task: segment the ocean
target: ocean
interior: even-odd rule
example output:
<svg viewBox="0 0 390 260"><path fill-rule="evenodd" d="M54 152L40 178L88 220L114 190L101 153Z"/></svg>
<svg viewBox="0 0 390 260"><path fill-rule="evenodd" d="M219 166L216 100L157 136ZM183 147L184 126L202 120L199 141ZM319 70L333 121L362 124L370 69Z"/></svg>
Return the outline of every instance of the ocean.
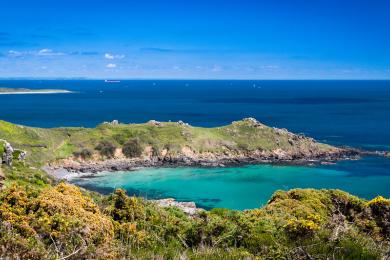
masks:
<svg viewBox="0 0 390 260"><path fill-rule="evenodd" d="M175 121L182 120L196 126L216 126L225 125L245 117L254 117L265 124L304 134L320 141L339 146L349 146L370 150L390 150L390 81L317 81L215 80L132 80L109 83L99 80L0 80L0 87L40 89L44 88L73 90L73 94L0 95L0 119L20 124L39 127L78 126L93 127L102 122L116 119L125 123L145 122L152 119L160 121ZM85 185L93 189L108 191L122 185L132 194L137 194L147 197L175 197L181 200L193 200L206 207L253 208L265 203L274 189L285 189L301 187L330 188L341 188L368 199L379 194L390 197L390 159L370 157L359 161L343 162L330 166L306 167L292 167L256 166L221 169L169 169L142 170L136 176L123 178L119 177L130 173L116 174L122 182L108 183L110 178L106 179L106 185L97 182L105 181L104 173L101 177L90 179ZM200 198L195 196L198 186L207 183L222 186L213 194ZM264 174L275 177L270 189L265 189ZM233 201L226 190L237 190L235 196L244 198ZM252 189L253 201L237 191L243 191ZM180 179L184 185L188 180L193 185L187 189L179 190ZM222 179L214 181L208 178L208 173ZM184 178L189 175L198 174L197 180ZM168 181L163 185L161 176L170 176ZM298 181L309 177L310 181L303 183ZM322 180L323 176L328 176L328 181ZM149 174L160 178L149 178ZM232 173L234 181L230 181ZM205 203L208 198L211 202ZM281 185L275 185L281 181Z"/></svg>

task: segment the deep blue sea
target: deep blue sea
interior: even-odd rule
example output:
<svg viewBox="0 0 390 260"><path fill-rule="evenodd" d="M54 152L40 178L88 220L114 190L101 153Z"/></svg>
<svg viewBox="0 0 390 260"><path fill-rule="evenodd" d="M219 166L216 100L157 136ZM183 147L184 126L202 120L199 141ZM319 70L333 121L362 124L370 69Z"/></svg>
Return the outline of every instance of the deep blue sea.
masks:
<svg viewBox="0 0 390 260"><path fill-rule="evenodd" d="M118 83L106 83L102 80L55 80L45 81L15 80L9 81L1 80L0 87L25 88L38 89L47 88L67 89L75 92L71 94L29 95L0 95L0 119L26 125L43 127L76 126L92 127L102 122L117 119L122 122L143 122L153 119L161 121L175 121L182 120L196 126L220 126L245 117L254 117L268 125L284 128L313 137L320 141L341 146L345 145L372 150L390 150L390 81L239 81L235 80L213 81L167 80L142 80L122 81ZM288 188L312 186L318 188L342 188L362 197L371 198L379 193L390 198L390 159L371 157L359 161L339 163L337 165L316 167L314 171L304 167L284 168L292 172L289 178L278 178L287 182L273 188ZM137 179L137 186L131 184L134 179L130 178L123 184L131 193L152 197L159 197L153 194L176 197L183 200L194 200L202 204L194 195L195 187L185 195L185 191L172 190L155 183L162 178L152 178L153 182L143 173L144 178ZM271 191L261 193L260 189L264 183L264 178L253 178L253 174L262 170L249 167L251 179L241 172L245 168L234 171L245 179L223 182L221 190L244 190L246 186L254 188L253 196L259 196L259 204L264 203L264 199ZM201 198L219 202L206 207L218 206L236 208L249 208L259 205L242 201L232 202L224 192L213 194L214 198ZM334 175L327 173L328 181L313 179L313 183L292 182L291 175L304 180L304 173L313 174L323 169L338 173ZM173 176L183 176L188 173L175 175L180 169L170 169L170 185L180 186L180 181ZM224 178L225 174L234 174L231 169L219 169L219 178ZM118 183L111 185L106 183L108 188L118 187ZM263 170L270 175L270 167ZM142 179L145 186L139 186ZM319 172L319 176L323 176L324 172ZM253 181L260 186L253 186ZM184 178L183 183L189 180ZM201 174L197 176L210 176Z"/></svg>

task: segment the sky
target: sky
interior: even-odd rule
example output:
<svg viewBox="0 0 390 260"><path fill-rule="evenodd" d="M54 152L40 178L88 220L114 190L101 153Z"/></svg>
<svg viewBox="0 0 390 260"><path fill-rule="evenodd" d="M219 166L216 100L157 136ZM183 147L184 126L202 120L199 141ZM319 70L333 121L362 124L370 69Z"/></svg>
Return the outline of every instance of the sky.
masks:
<svg viewBox="0 0 390 260"><path fill-rule="evenodd" d="M232 0L135 0L0 0L0 78L85 78L134 79L335 79L390 79L390 1L386 0Z"/></svg>

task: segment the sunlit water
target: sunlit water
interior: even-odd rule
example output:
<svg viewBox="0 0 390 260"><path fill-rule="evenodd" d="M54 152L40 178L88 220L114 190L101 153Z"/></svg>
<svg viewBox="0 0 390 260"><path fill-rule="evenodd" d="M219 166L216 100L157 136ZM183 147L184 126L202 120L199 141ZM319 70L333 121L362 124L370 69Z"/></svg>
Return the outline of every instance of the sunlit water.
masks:
<svg viewBox="0 0 390 260"><path fill-rule="evenodd" d="M141 196L151 199L173 197L180 201L194 201L199 206L205 208L223 207L234 209L247 209L259 207L267 202L272 194L279 189L286 190L294 188L335 188L345 190L359 196L370 199L378 195L390 196L390 181L389 162L383 162L386 168L376 171L364 172L364 165L373 164L378 160L385 160L378 158L368 158L361 161L342 162L336 165L316 167L288 166L255 165L243 167L221 168L174 168L142 169L130 172L101 173L91 178L75 178L72 182L90 189L105 193L111 192L116 188L125 188L129 194ZM363 167L359 172L355 170L359 164Z"/></svg>

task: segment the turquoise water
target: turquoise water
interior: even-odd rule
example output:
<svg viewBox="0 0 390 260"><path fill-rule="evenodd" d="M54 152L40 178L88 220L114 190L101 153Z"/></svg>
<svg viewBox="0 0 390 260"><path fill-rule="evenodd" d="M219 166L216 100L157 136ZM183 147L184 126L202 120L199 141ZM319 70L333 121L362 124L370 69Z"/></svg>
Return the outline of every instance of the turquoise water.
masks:
<svg viewBox="0 0 390 260"><path fill-rule="evenodd" d="M145 197L151 199L173 197L180 201L194 201L199 206L205 208L223 207L233 209L247 209L259 207L266 203L275 190L281 189L286 190L294 188L335 188L342 189L359 196L370 199L380 194L389 197L390 174L376 174L372 172L368 174L361 172L351 172L350 169L355 169L356 165L362 165L371 164L370 160L383 160L379 158L367 158L368 162L361 161L349 162L343 162L336 165L316 167L286 166L256 165L242 167L222 168L161 168L153 169L147 168L129 172L101 173L92 178L76 178L71 181L84 187L104 193L108 193L117 188L124 188L131 194Z"/></svg>

